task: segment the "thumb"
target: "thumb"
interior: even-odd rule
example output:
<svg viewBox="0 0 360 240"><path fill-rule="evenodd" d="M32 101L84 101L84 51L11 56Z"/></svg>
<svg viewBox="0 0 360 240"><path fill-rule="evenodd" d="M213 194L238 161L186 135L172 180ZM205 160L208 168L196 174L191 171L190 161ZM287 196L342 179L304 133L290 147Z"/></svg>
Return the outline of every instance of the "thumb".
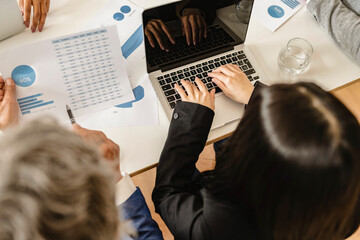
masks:
<svg viewBox="0 0 360 240"><path fill-rule="evenodd" d="M210 93L212 104L213 109L212 107L213 112L215 109L215 89L212 89L210 92Z"/></svg>
<svg viewBox="0 0 360 240"><path fill-rule="evenodd" d="M10 79L6 79L6 80L4 88L4 99L9 98L14 98L15 100L16 88L14 80L9 78Z"/></svg>
<svg viewBox="0 0 360 240"><path fill-rule="evenodd" d="M215 89L213 89L210 91L211 97L213 99L215 99Z"/></svg>
<svg viewBox="0 0 360 240"><path fill-rule="evenodd" d="M80 124L75 123L73 124L72 125L72 129L76 132L77 132L83 128L79 125Z"/></svg>

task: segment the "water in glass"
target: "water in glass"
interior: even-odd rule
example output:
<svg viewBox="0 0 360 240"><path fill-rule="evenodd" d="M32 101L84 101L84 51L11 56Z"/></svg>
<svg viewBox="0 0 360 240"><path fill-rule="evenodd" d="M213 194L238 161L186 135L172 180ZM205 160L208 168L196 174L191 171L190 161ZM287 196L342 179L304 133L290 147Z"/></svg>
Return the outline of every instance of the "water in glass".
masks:
<svg viewBox="0 0 360 240"><path fill-rule="evenodd" d="M306 40L300 39L293 39L289 41L286 47L281 50L278 57L278 65L281 70L289 74L294 75L304 72L308 68L310 61L312 53L312 47Z"/></svg>

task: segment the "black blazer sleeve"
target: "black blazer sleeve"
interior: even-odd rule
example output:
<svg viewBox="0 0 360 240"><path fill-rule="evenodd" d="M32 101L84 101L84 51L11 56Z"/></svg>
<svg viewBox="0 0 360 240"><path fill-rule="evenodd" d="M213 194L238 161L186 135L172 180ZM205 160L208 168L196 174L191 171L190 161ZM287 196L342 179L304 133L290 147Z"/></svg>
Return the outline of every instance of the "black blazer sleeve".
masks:
<svg viewBox="0 0 360 240"><path fill-rule="evenodd" d="M204 148L214 115L214 112L208 108L201 105L187 102L178 102L174 111L169 130L168 137L161 155L157 171L156 182L152 197L155 207L156 212L160 214L162 218L176 239L191 239L192 230L197 219L202 214L202 200L198 193L193 193L189 187L196 168L195 164L199 155Z"/></svg>

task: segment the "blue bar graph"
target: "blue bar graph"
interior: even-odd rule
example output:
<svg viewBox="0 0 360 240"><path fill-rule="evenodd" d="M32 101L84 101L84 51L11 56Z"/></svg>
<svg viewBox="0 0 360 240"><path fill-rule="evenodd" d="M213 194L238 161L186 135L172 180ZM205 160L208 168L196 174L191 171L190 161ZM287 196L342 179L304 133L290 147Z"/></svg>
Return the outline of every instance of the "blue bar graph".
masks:
<svg viewBox="0 0 360 240"><path fill-rule="evenodd" d="M44 94L36 94L34 95L22 98L19 98L18 101L19 103L25 100L27 100L38 97L42 96Z"/></svg>
<svg viewBox="0 0 360 240"><path fill-rule="evenodd" d="M21 101L20 100L19 105L24 104L26 104L32 102L37 101L37 98L33 98L33 99Z"/></svg>
<svg viewBox="0 0 360 240"><path fill-rule="evenodd" d="M42 101L44 100L38 100L40 101L36 101L26 104L21 105L23 104L19 104L20 108L22 109L29 106L36 105L44 102Z"/></svg>
<svg viewBox="0 0 360 240"><path fill-rule="evenodd" d="M48 109L55 106L50 105L54 103L54 101L50 100L48 101L40 98L45 95L41 93L40 94L36 94L26 97L20 98L17 100L22 114L23 115L29 114L37 110L40 111ZM46 106L45 107L45 108L42 107Z"/></svg>
<svg viewBox="0 0 360 240"><path fill-rule="evenodd" d="M55 101L50 101L48 102L43 103L36 105L34 105L30 107L26 108L22 108L21 110L22 112L36 108L44 106L51 104L55 103L53 102Z"/></svg>
<svg viewBox="0 0 360 240"><path fill-rule="evenodd" d="M297 7L300 3L296 0L280 0L291 8L293 9Z"/></svg>

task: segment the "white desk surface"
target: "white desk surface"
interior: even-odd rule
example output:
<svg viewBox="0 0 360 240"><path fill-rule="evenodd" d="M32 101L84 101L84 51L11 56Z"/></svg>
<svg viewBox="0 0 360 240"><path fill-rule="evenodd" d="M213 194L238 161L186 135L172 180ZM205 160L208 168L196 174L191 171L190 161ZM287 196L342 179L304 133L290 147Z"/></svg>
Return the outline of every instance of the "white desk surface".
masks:
<svg viewBox="0 0 360 240"><path fill-rule="evenodd" d="M265 76L262 81L267 84L282 82L288 83L302 80L315 82L326 90L330 90L357 79L360 75L360 68L350 61L319 26L305 7L294 16L274 33L263 26L255 18L251 19L246 43L255 57ZM146 127L127 127L107 129L99 129L116 142L121 147L121 165L122 171L133 173L157 163L167 135L169 123L159 103L159 125ZM19 46L25 44L71 33L81 30L88 20L102 7L106 4L108 0L52 0L49 14L43 33L33 33L27 30L0 43L0 50ZM281 48L293 37L301 37L307 39L314 46L314 54L309 68L304 74L291 78L281 73L277 66L277 56ZM215 139L233 131L237 125L238 121L224 126L211 132L208 140ZM146 8L168 2L168 0L157 1L153 0L131 0L140 7ZM0 57L0 61L6 61L6 59Z"/></svg>

